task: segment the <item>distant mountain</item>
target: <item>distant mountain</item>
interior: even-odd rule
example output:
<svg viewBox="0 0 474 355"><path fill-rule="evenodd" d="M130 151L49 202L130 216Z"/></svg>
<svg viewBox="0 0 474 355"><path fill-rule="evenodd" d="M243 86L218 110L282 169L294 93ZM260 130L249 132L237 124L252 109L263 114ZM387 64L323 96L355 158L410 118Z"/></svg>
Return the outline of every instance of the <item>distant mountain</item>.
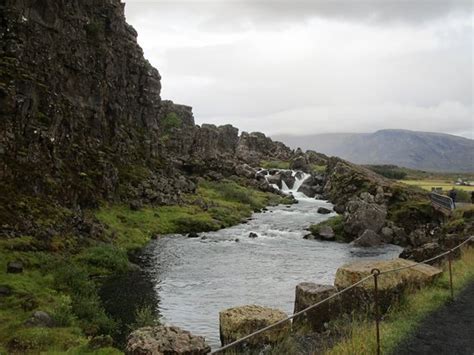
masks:
<svg viewBox="0 0 474 355"><path fill-rule="evenodd" d="M409 168L431 171L474 172L474 140L447 134L388 129L378 131L374 133L346 133L320 134L296 136L288 135L276 135L271 138L284 142L292 148L300 147L305 150L311 149L329 155L337 156L359 164L393 164Z"/></svg>

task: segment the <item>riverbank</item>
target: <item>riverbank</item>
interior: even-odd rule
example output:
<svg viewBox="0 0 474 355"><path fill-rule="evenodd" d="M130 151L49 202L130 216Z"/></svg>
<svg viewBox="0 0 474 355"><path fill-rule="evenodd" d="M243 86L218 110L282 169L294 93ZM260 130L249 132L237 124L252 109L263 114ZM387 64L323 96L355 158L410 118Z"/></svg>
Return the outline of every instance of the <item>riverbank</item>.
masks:
<svg viewBox="0 0 474 355"><path fill-rule="evenodd" d="M431 286L414 292L408 292L403 298L400 303L394 306L383 318L380 330L382 354L391 354L396 350L397 346L409 338L426 317L450 301L449 276L445 266L443 275ZM349 323L334 324L342 340L325 352L329 355L352 354L356 353L375 354L376 344L374 320L363 317L361 320L356 318ZM466 286L474 281L474 248L463 249L461 258L453 262L453 284L456 298L464 290Z"/></svg>
<svg viewBox="0 0 474 355"><path fill-rule="evenodd" d="M121 325L107 315L98 296L98 287L104 277L125 272L130 269L129 256L145 245L154 236L164 233L181 233L214 230L235 224L268 205L292 203L289 198L260 191L233 181L212 182L201 180L196 195L188 195L183 205L151 207L147 205L135 210L123 205L105 205L95 212L88 211L88 218L92 220L96 217L102 224L94 222L91 228L105 228L105 233L98 233L101 237L93 238L89 229L81 241L63 234L46 241L27 236L7 238L0 241L0 284L3 288L0 297L0 352L63 351L69 349L76 351L95 351L88 345L90 340L112 351L112 338L119 329L129 325ZM31 327L26 324L35 310L40 310L50 315L53 327ZM23 265L23 273L7 273L7 263L17 261Z"/></svg>

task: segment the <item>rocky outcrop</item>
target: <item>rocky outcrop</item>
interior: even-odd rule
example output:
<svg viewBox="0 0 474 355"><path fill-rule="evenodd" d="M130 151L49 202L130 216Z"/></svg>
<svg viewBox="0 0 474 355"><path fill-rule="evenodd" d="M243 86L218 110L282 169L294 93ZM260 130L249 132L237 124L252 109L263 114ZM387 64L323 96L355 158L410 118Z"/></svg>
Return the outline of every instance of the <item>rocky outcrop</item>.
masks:
<svg viewBox="0 0 474 355"><path fill-rule="evenodd" d="M173 326L161 326L139 328L134 331L128 336L125 352L128 355L158 355L162 354L177 355L202 355L210 353L211 349L203 337L193 335L189 332Z"/></svg>
<svg viewBox="0 0 474 355"><path fill-rule="evenodd" d="M350 201L347 205L345 214L344 215L344 229L347 234L356 237L361 236L366 230L370 230L376 233L380 231L386 222L387 210L385 206L374 203L372 203L362 199L356 199Z"/></svg>
<svg viewBox="0 0 474 355"><path fill-rule="evenodd" d="M319 332L325 330L325 323L337 317L339 312L338 302L335 300L326 302L293 319L293 327L297 328L309 326L311 330ZM331 296L337 292L337 290L334 286L317 284L308 282L304 282L296 285L295 300L294 313L301 311Z"/></svg>
<svg viewBox="0 0 474 355"><path fill-rule="evenodd" d="M267 326L273 324L286 318L287 316L284 312L275 309L253 305L248 305L229 309L219 312L220 330L220 337L222 345L225 345L243 337ZM245 344L241 344L240 347L244 346L260 348L267 344L273 344L283 339L289 333L291 326L290 320L281 324L269 330L248 339Z"/></svg>
<svg viewBox="0 0 474 355"><path fill-rule="evenodd" d="M381 237L371 229L368 229L363 232L361 236L354 240L352 243L354 246L363 247L374 247L379 246L383 244L383 241Z"/></svg>
<svg viewBox="0 0 474 355"><path fill-rule="evenodd" d="M195 192L195 175L216 179L236 175L253 180L251 169L243 165L257 166L264 159L290 160L293 153L288 147L259 133L240 133L233 126L195 125L192 108L161 99L161 76L144 57L142 50L137 43L137 32L125 22L123 3L119 0L92 2L75 0L67 1L23 1L7 0L0 3L0 178L0 216L0 235L50 235L37 220L51 220L51 211L60 215L48 228L56 234L76 234L75 226L67 219L83 220L83 209L98 207L100 201L121 201L139 209L142 204L176 204L182 202L184 195ZM268 184L254 185L270 191Z"/></svg>

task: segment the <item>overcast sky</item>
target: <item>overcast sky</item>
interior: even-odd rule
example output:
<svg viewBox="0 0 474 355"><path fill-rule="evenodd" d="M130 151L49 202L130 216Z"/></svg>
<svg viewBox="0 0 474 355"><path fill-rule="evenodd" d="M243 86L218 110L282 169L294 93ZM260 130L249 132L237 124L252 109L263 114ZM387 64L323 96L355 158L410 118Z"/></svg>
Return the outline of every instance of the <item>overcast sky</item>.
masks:
<svg viewBox="0 0 474 355"><path fill-rule="evenodd" d="M127 21L139 32L138 40L147 58L162 74L162 98L192 106L197 123L232 124L245 131L263 131L268 134L283 133L371 132L385 128L399 128L460 134L474 139L473 78L473 2L469 0L352 0L300 1L296 0L180 1L151 1L125 0Z"/></svg>

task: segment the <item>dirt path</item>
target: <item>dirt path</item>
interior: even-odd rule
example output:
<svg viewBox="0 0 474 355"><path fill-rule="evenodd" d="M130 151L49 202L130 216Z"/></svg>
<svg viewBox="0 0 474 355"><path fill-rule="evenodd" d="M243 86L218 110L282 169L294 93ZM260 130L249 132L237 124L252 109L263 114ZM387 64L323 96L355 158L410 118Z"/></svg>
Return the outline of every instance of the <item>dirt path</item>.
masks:
<svg viewBox="0 0 474 355"><path fill-rule="evenodd" d="M457 298L429 316L424 320L414 334L393 353L397 355L427 354L474 355L474 282L460 293Z"/></svg>

